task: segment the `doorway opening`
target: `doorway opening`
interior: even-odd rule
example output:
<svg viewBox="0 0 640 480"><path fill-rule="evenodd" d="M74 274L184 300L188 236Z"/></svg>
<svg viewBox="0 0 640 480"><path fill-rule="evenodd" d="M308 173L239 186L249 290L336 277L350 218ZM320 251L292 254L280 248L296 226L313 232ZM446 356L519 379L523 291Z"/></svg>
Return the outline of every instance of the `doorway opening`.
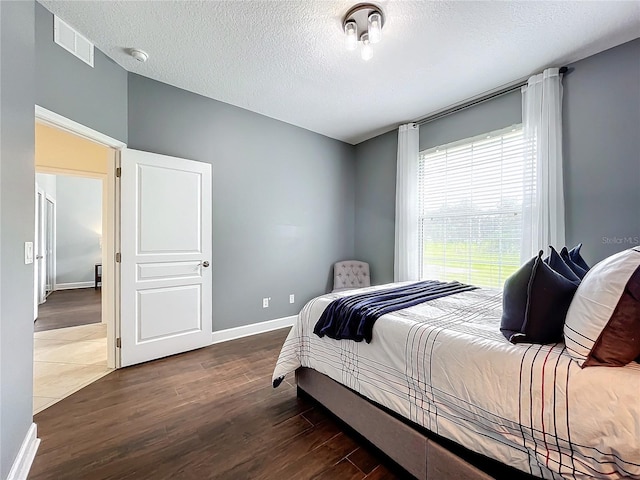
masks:
<svg viewBox="0 0 640 480"><path fill-rule="evenodd" d="M102 213L103 209L102 180L91 176L51 174L36 172L36 238L34 244L36 255L36 312L35 331L42 331L102 322L101 301L102 231ZM77 307L93 306L89 309Z"/></svg>
<svg viewBox="0 0 640 480"><path fill-rule="evenodd" d="M117 235L116 220L115 173L119 156L118 142L108 138L103 143L99 134L36 106L35 151L36 183L34 289L34 414L44 409L107 374L117 367L116 342L116 279L115 252Z"/></svg>

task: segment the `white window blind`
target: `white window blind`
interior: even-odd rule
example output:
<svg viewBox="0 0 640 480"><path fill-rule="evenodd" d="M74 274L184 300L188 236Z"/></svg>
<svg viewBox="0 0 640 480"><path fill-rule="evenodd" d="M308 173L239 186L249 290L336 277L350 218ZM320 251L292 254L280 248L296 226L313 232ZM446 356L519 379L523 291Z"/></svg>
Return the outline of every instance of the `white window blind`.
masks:
<svg viewBox="0 0 640 480"><path fill-rule="evenodd" d="M420 269L421 279L454 280L480 286L501 287L505 279L519 267L522 230L523 166L523 134L521 124L470 139L421 152L419 162L419 227Z"/></svg>

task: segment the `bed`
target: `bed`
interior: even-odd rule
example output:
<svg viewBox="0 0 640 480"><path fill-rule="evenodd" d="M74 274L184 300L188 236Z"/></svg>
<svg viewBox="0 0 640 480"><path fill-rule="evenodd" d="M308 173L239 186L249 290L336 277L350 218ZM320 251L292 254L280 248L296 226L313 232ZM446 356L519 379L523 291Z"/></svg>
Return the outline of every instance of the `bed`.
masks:
<svg viewBox="0 0 640 480"><path fill-rule="evenodd" d="M302 388L322 403L330 403L333 396L354 395L327 407L332 410L343 408L340 417L361 416L368 407L379 423L382 418L407 420L398 424L413 425L471 451L510 466L525 474L547 479L625 478L640 479L640 366L635 362L620 368L599 367L583 369L569 356L563 343L549 345L511 344L499 333L503 296L498 290L478 289L440 298L380 317L375 324L371 343L319 338L312 330L330 301L356 293L352 291L327 294L313 299L302 309L283 346L273 373L274 383L290 372L297 371ZM404 465L401 452L385 452L418 478L446 478L445 472L433 473L434 465ZM435 456L446 463L448 452L425 436L424 455L406 455L419 463ZM448 473L459 478L492 478L470 469L470 474ZM399 284L358 289L358 293L386 289ZM465 462L450 461L452 468L467 469ZM352 413L344 408L347 402L354 405ZM407 432L398 438L412 438Z"/></svg>

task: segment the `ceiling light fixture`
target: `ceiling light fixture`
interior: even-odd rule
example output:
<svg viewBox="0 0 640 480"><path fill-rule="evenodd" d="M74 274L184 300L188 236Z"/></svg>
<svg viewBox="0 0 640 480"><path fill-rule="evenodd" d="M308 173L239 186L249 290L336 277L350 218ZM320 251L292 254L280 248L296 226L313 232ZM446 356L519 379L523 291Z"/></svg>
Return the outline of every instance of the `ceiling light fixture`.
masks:
<svg viewBox="0 0 640 480"><path fill-rule="evenodd" d="M380 8L372 4L358 4L351 9L344 18L343 23L343 30L346 36L345 45L348 50L356 50L358 41L362 44L361 55L364 61L370 60L373 56L373 51L372 44L378 43L382 38L382 30L384 23L384 17Z"/></svg>

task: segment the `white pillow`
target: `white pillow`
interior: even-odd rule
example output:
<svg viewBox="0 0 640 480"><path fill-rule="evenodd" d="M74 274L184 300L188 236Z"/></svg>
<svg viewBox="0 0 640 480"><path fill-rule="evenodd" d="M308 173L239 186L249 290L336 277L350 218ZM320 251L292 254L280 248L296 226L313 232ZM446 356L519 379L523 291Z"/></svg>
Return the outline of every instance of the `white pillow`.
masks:
<svg viewBox="0 0 640 480"><path fill-rule="evenodd" d="M589 356L612 316L632 275L640 266L640 247L635 247L606 258L589 270L579 286L575 294L566 316L564 331L565 343L569 353L583 368Z"/></svg>

